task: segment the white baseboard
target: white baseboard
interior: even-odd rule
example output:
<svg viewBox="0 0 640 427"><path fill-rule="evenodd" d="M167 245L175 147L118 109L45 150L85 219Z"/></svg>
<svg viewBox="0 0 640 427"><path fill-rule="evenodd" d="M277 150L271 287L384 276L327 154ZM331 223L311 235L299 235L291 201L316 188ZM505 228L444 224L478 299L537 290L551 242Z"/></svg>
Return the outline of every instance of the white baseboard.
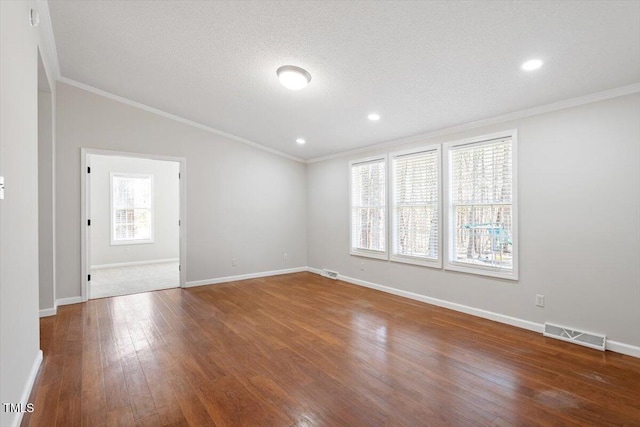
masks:
<svg viewBox="0 0 640 427"><path fill-rule="evenodd" d="M162 259L143 261L139 261L118 263L110 264L92 265L90 270L96 270L101 269L122 267L131 266L147 265L154 264L174 262L179 262L179 258L172 258L170 259Z"/></svg>
<svg viewBox="0 0 640 427"><path fill-rule="evenodd" d="M460 312L495 321L540 333L544 331L544 326L541 324L501 314L439 299L402 290L346 276L339 275L339 279L350 283L370 288L434 305Z"/></svg>
<svg viewBox="0 0 640 427"><path fill-rule="evenodd" d="M25 408L32 390L39 369L43 358L43 354L42 350L38 350L26 383L20 401L22 408ZM9 424L16 427L20 426L24 413L22 412L16 412L13 422Z"/></svg>
<svg viewBox="0 0 640 427"><path fill-rule="evenodd" d="M57 307L53 307L53 308L44 309L40 309L39 312L39 317L41 318L46 317L53 316L57 314Z"/></svg>
<svg viewBox="0 0 640 427"><path fill-rule="evenodd" d="M56 307L60 306L65 305L75 304L83 302L81 296L75 296L77 297L73 297L58 299L56 301Z"/></svg>
<svg viewBox="0 0 640 427"><path fill-rule="evenodd" d="M207 285L217 284L236 281L279 275L295 273L308 271L308 267L299 267L295 268L286 269L252 273L240 275L209 279L186 282L185 288Z"/></svg>
<svg viewBox="0 0 640 427"><path fill-rule="evenodd" d="M464 305L386 286L338 274L338 279L346 282L414 300L468 314L517 327L540 333L544 332L544 325L526 320ZM228 282L308 271L315 274L321 275L321 269L310 267L299 267L287 269L277 270L253 273L187 282L185 288L224 283ZM606 340L606 349L615 352L635 357L640 358L640 347L616 341ZM74 304L82 302L81 296L56 300L56 306ZM40 310L40 317L44 317L43 312L53 311L49 315L55 315L55 309Z"/></svg>
<svg viewBox="0 0 640 427"><path fill-rule="evenodd" d="M365 287L400 296L438 306L502 323L521 328L540 333L544 332L544 325L538 323L468 306L422 295L362 280L339 274L338 279L346 282ZM606 349L615 352L631 356L640 358L640 347L624 343L606 340ZM322 270L316 268L308 267L307 271L320 275Z"/></svg>
<svg viewBox="0 0 640 427"><path fill-rule="evenodd" d="M640 346L635 346L615 341L607 340L606 343L606 349L615 352L635 357L640 358Z"/></svg>
<svg viewBox="0 0 640 427"><path fill-rule="evenodd" d="M321 275L322 273L322 269L319 269L311 267L307 267L307 271L316 274Z"/></svg>

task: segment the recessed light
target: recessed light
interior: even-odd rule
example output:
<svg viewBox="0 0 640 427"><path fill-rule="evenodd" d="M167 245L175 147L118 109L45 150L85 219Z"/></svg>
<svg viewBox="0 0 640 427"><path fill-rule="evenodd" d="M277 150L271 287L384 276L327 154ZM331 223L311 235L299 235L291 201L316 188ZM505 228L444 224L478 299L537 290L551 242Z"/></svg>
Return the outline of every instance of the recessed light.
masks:
<svg viewBox="0 0 640 427"><path fill-rule="evenodd" d="M297 138L296 141L298 144L305 144L306 142L306 140L302 138Z"/></svg>
<svg viewBox="0 0 640 427"><path fill-rule="evenodd" d="M539 59L534 59L526 61L522 65L522 69L526 71L531 71L536 70L542 67L543 63L543 61Z"/></svg>
<svg viewBox="0 0 640 427"><path fill-rule="evenodd" d="M305 70L299 67L294 66L290 65L285 65L277 69L277 74L280 81L282 85L291 90L299 90L307 86L311 79L311 75Z"/></svg>
<svg viewBox="0 0 640 427"><path fill-rule="evenodd" d="M372 113L368 115L368 119L371 121L376 121L380 120L380 115L376 113Z"/></svg>

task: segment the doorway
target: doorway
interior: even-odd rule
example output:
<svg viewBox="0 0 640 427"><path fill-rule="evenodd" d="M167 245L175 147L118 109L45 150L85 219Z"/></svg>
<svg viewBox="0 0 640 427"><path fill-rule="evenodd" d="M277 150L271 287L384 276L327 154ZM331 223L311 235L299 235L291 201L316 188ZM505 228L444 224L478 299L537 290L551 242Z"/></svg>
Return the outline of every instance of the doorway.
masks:
<svg viewBox="0 0 640 427"><path fill-rule="evenodd" d="M184 285L184 215L184 159L86 149L83 153L84 194L83 209L87 221L83 221L84 236L83 261L83 300L132 294L179 287Z"/></svg>

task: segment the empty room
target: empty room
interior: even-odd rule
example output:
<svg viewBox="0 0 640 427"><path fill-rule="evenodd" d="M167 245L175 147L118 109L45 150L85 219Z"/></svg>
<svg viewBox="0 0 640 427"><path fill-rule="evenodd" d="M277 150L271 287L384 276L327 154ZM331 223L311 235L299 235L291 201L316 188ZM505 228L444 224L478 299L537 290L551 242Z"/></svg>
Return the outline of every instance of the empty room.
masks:
<svg viewBox="0 0 640 427"><path fill-rule="evenodd" d="M0 0L0 426L411 426L640 426L640 0L580 1L142 1Z"/></svg>

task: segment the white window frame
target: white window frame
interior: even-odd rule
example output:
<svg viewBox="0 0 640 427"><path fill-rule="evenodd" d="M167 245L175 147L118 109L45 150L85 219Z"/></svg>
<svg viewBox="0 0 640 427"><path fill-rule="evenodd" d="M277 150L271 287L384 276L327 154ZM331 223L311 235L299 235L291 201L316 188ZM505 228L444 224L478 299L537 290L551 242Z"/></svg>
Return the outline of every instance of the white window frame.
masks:
<svg viewBox="0 0 640 427"><path fill-rule="evenodd" d="M143 174L127 173L111 172L109 184L110 186L110 241L112 246L123 245L147 244L154 243L154 178L153 174ZM150 181L150 191L151 195L150 202L150 239L140 239L118 240L114 239L115 221L115 213L113 195L113 181L114 177L131 178L148 178Z"/></svg>
<svg viewBox="0 0 640 427"><path fill-rule="evenodd" d="M349 191L349 246L351 255L378 259L385 260L389 259L389 211L389 193L388 189L389 177L389 167L388 156L385 154L383 155L357 159L349 161L349 181L348 185ZM353 235L353 224L352 185L352 172L353 166L358 164L379 161L384 161L385 173L385 213L384 217L385 223L384 229L385 243L385 250L381 251L371 250L359 248L355 248L352 241Z"/></svg>
<svg viewBox="0 0 640 427"><path fill-rule="evenodd" d="M448 270L511 280L518 280L519 274L518 214L518 182L517 157L518 148L516 128L504 131L456 141L447 142L443 144L443 182L444 188L443 209L445 224L446 236L444 240L445 250L444 269ZM453 246L453 238L455 238L452 198L451 191L452 174L451 153L452 149L465 145L486 143L505 138L510 138L512 142L512 233L512 269L467 264L454 261Z"/></svg>
<svg viewBox="0 0 640 427"><path fill-rule="evenodd" d="M389 197L389 212L391 228L389 243L390 249L390 260L396 262L404 263L434 268L442 269L442 243L443 239L442 218L442 165L441 148L440 144L433 144L413 149L394 152L389 154L389 177L388 181ZM437 176L438 182L438 220L437 218L438 235L437 260L421 257L398 254L396 244L398 231L397 227L396 200L396 189L395 162L397 158L402 157L420 154L427 152L435 152L438 160L438 172Z"/></svg>

